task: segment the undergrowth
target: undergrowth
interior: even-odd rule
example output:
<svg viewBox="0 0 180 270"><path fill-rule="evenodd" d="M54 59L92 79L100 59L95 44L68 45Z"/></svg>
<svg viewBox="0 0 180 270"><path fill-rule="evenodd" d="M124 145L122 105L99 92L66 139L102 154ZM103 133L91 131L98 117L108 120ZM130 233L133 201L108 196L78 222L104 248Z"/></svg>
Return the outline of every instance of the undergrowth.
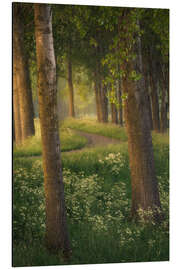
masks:
<svg viewBox="0 0 180 270"><path fill-rule="evenodd" d="M116 145L111 145L82 151L73 153L62 153L63 174L64 178L66 207L68 219L68 225L72 248L72 255L70 264L90 264L94 263L160 261L165 261L169 260L169 210L169 181L169 159L168 161L169 151L168 144L163 135L153 136L156 171L158 181L163 212L165 217L164 221L159 226L152 224L147 224L143 221L137 224L130 221L131 196L130 173L127 146L127 142ZM41 158L32 159L24 158L14 158L13 206L13 266L37 266L66 264L57 256L48 254L44 246L45 220L45 213L43 179L42 162Z"/></svg>

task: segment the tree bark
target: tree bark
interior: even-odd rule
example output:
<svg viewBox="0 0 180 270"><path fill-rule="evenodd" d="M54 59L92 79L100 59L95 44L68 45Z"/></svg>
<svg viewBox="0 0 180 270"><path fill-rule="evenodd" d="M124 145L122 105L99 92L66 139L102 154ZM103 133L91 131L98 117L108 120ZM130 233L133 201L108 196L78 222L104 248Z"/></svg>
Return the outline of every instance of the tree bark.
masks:
<svg viewBox="0 0 180 270"><path fill-rule="evenodd" d="M19 99L19 103L21 123L22 141L23 141L30 136L34 135L35 133L34 122L34 118L32 96L29 73L29 69L27 57L25 52L24 41L24 32L23 25L20 18L20 7L18 3L14 3L13 6L13 54L14 76L17 77L16 79L18 87Z"/></svg>
<svg viewBox="0 0 180 270"><path fill-rule="evenodd" d="M122 99L122 91L121 87L122 89L121 85L121 81L119 79L118 82L118 101L119 105L118 112L118 117L120 126L123 126L123 114Z"/></svg>
<svg viewBox="0 0 180 270"><path fill-rule="evenodd" d="M155 63L153 59L151 58L149 62L150 66L149 73L150 78L151 94L150 92L151 98L152 116L153 125L153 129L155 132L159 132L160 130L160 126L159 109L159 104L157 88L157 82L155 74L157 74L156 64Z"/></svg>
<svg viewBox="0 0 180 270"><path fill-rule="evenodd" d="M103 123L107 123L108 121L108 100L106 95L107 91L106 86L102 86L101 91L101 95L102 103L101 101L102 107L102 121Z"/></svg>
<svg viewBox="0 0 180 270"><path fill-rule="evenodd" d="M104 116L103 105L102 90L101 74L100 65L99 61L97 64L97 90L98 98L99 108L100 118L100 122L104 122L103 120Z"/></svg>
<svg viewBox="0 0 180 270"><path fill-rule="evenodd" d="M125 101L124 111L128 140L128 146L130 163L132 194L132 217L139 217L139 209L146 210L152 209L153 213L153 218L158 222L160 218L157 209L161 208L157 181L155 173L153 150L149 121L149 117L147 107L147 93L146 91L143 77L136 81L130 78L131 70L135 70L137 74L143 74L141 51L141 42L140 37L136 37L136 41L134 45L133 51L137 56L135 60L128 61L124 60L123 69L126 73L125 77L123 77L123 93L127 95L127 99ZM125 19L124 26L121 28L124 33L128 32L129 22L129 13ZM129 40L127 35L127 39L122 39L123 46L129 49Z"/></svg>
<svg viewBox="0 0 180 270"><path fill-rule="evenodd" d="M161 133L165 133L167 130L167 105L166 98L167 100L166 94L167 96L167 91L168 85L166 85L165 75L163 71L163 67L161 66L160 65L161 75L161 80L160 78L161 84L161 103L160 120L160 131Z"/></svg>
<svg viewBox="0 0 180 270"><path fill-rule="evenodd" d="M112 123L117 124L118 124L118 113L116 104L112 102L111 105L111 119ZM115 97L117 103L117 89L115 89Z"/></svg>
<svg viewBox="0 0 180 270"><path fill-rule="evenodd" d="M153 130L153 122L152 115L151 102L149 94L149 90L147 93L147 104L149 117L150 129L151 130ZM148 90L147 87L146 89Z"/></svg>
<svg viewBox="0 0 180 270"><path fill-rule="evenodd" d="M112 123L117 124L118 124L117 111L116 105L113 103L111 103L111 119Z"/></svg>
<svg viewBox="0 0 180 270"><path fill-rule="evenodd" d="M14 129L14 133L15 141L16 145L20 145L22 140L21 127L20 115L19 106L19 99L18 92L17 81L17 77L16 77L13 72L13 109Z"/></svg>
<svg viewBox="0 0 180 270"><path fill-rule="evenodd" d="M152 116L151 101L149 91L149 78L148 74L149 76L148 67L148 62L146 58L144 57L142 58L143 64L143 71L144 81L145 87L147 94L147 103L149 118L150 128L152 131L153 127L153 121Z"/></svg>
<svg viewBox="0 0 180 270"><path fill-rule="evenodd" d="M101 122L100 109L99 97L98 92L98 90L97 77L95 72L94 79L94 90L95 94L96 106L96 110L97 118L98 122Z"/></svg>
<svg viewBox="0 0 180 270"><path fill-rule="evenodd" d="M69 97L69 116L71 117L75 117L74 102L74 91L73 87L72 72L72 66L71 57L71 53L69 52L67 63L68 67L68 81Z"/></svg>
<svg viewBox="0 0 180 270"><path fill-rule="evenodd" d="M56 252L61 250L68 256L70 249L70 244L67 227L65 204L63 179L62 172L62 166L60 152L60 145L58 121L57 110L57 96L56 73L56 69L54 53L52 29L52 22L50 6L45 4L34 4L35 18L36 56L37 54L38 80L38 90L39 106L40 122L42 141L43 163L46 210L46 244L49 250Z"/></svg>
<svg viewBox="0 0 180 270"><path fill-rule="evenodd" d="M101 48L98 46L96 50L96 55L95 53L96 59L95 73L96 89L96 104L98 116L98 121L104 123L108 122L108 100L106 94L107 91L106 86L104 86L102 82L103 77L102 66L101 68L100 58L99 58L102 52L101 53Z"/></svg>
<svg viewBox="0 0 180 270"><path fill-rule="evenodd" d="M165 79L166 79L166 83L167 89L166 87L167 93L167 102L166 106L167 120L167 126L169 129L169 115L168 117L169 113L169 62L167 65L165 76L166 74Z"/></svg>

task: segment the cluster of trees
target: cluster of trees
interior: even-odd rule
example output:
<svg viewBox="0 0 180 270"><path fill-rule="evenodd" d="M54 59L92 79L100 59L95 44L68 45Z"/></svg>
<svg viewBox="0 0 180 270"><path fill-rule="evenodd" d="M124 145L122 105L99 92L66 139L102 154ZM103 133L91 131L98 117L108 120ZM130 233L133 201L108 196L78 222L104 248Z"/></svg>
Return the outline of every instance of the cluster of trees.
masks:
<svg viewBox="0 0 180 270"><path fill-rule="evenodd" d="M55 55L57 72L57 77L63 77L67 81L69 101L68 108L68 115L74 118L79 106L75 108L74 95L74 84L81 78L79 68L83 68L85 77L88 77L89 85L93 85L96 107L97 121L105 123L109 121L122 126L124 122L123 109L124 102L127 96L123 91L123 69L122 60L129 53L127 48L122 49L122 42L120 42L120 35L122 24L122 18L123 8L88 6L62 5L52 5L52 12L53 16L52 19ZM145 81L145 86L148 97L148 104L151 130L158 132L166 132L168 127L169 101L169 59L168 55L169 49L169 14L168 10L152 9L131 9L131 16L135 18L130 27L135 35L141 35L141 55L143 63L143 69L140 74L132 73L132 79L138 79L138 75L143 77ZM22 50L26 50L26 76L28 76L28 69L33 70L35 75L32 79L37 78L37 69L35 51L34 24L33 23L33 9L32 4L22 4L19 13L19 26L22 32L19 38L21 38ZM89 91L93 87L87 87L85 91ZM14 25L14 30L19 27ZM17 70L17 65L13 68ZM36 88L32 91L36 92Z"/></svg>
<svg viewBox="0 0 180 270"><path fill-rule="evenodd" d="M13 104L14 126L14 136L17 144L21 143L30 136L34 135L35 131L33 117L34 117L32 95L30 78L29 67L29 57L27 48L26 43L27 43L27 39L25 35L23 20L23 9L16 5L13 10Z"/></svg>
<svg viewBox="0 0 180 270"><path fill-rule="evenodd" d="M125 9L119 8L88 6L69 6L65 5L60 8L56 6L53 7L54 14L53 25L53 31L55 39L55 53L59 63L62 65L62 57L65 62L66 70L66 75L69 87L69 116L75 117L73 86L73 81L72 76L73 66L78 65L84 66L89 77L89 81L93 82L96 105L97 121L107 123L109 114L113 123L123 125L123 100L126 99L126 93L123 93L122 79L123 75L122 59L126 58L127 54L129 55L128 48L122 48L122 43L120 40L123 13ZM169 84L168 78L169 70L168 53L169 49L168 44L169 36L168 27L169 15L168 10L142 9L131 9L131 15L134 21L130 22L129 29L130 27L133 35L141 35L141 55L143 63L143 69L139 75L143 76L148 97L148 104L151 129L158 131L165 132L168 126ZM134 72L131 79L138 80L138 75Z"/></svg>
<svg viewBox="0 0 180 270"><path fill-rule="evenodd" d="M30 70L35 70L37 77L38 99L43 151L43 163L45 183L46 207L46 235L47 245L50 249L57 250L61 249L69 254L70 246L67 229L60 152L57 106L57 80L59 76L66 78L68 83L69 101L69 116L75 117L73 72L77 66L84 68L90 84L93 84L96 107L97 121L107 123L110 109L112 123L121 125L125 124L127 130L130 162L132 186L132 215L137 218L139 208L153 210L155 220L158 221L162 218L159 212L161 208L157 182L155 174L151 130L165 132L168 126L169 82L168 76L169 72L168 51L168 29L169 15L168 10L100 7L92 6L54 5L13 3L13 101L15 140L17 144L22 142L29 136L34 135L33 111Z"/></svg>

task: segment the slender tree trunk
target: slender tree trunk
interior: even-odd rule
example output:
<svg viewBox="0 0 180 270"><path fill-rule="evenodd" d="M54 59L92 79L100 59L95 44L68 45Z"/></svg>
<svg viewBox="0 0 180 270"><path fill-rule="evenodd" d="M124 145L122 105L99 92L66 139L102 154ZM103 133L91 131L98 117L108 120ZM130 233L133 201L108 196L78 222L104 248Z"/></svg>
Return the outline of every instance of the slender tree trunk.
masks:
<svg viewBox="0 0 180 270"><path fill-rule="evenodd" d="M99 63L98 64L97 77L98 95L99 108L100 114L100 122L105 122L103 121L104 115L103 107L102 92L102 85L100 72Z"/></svg>
<svg viewBox="0 0 180 270"><path fill-rule="evenodd" d="M96 57L97 57L95 70L97 86L97 100L98 104L99 120L100 122L104 123L108 122L108 100L106 96L106 94L107 90L105 86L103 86L102 79L103 77L101 65L99 58L98 58L101 53L101 49L98 47L97 46Z"/></svg>
<svg viewBox="0 0 180 270"><path fill-rule="evenodd" d="M103 123L107 123L108 121L108 100L106 94L107 91L106 86L102 86L101 91L102 94L101 95L102 103L101 101L102 107L102 121Z"/></svg>
<svg viewBox="0 0 180 270"><path fill-rule="evenodd" d="M14 121L14 117L13 115L12 128L12 132L13 142L15 142L15 126Z"/></svg>
<svg viewBox="0 0 180 270"><path fill-rule="evenodd" d="M107 88L108 87L104 86L104 100L105 114L105 122L108 122L108 103L107 92Z"/></svg>
<svg viewBox="0 0 180 270"><path fill-rule="evenodd" d="M139 216L139 210L152 210L154 219L158 221L160 217L158 214L157 208L161 207L160 203L157 180L156 178L155 171L153 151L152 141L149 122L149 117L147 107L147 93L146 91L143 77L135 82L129 78L129 74L134 70L138 73L143 74L141 52L141 42L140 37L136 37L136 42L134 47L134 51L137 56L135 60L128 61L124 60L123 68L126 72L126 74L123 78L123 93L127 95L127 99L125 101L124 111L128 140L128 144L130 163L132 194L132 216L137 217ZM122 28L123 33L128 32L129 22L128 15L126 15L124 25ZM126 41L122 40L124 48L128 48L129 40L127 36Z"/></svg>
<svg viewBox="0 0 180 270"><path fill-rule="evenodd" d="M161 106L160 117L161 115L160 120L160 131L161 133L165 133L167 130L167 105L166 100L167 88L168 86L166 84L165 76L163 72L162 66L160 67L161 71L161 80L160 78L161 86Z"/></svg>
<svg viewBox="0 0 180 270"><path fill-rule="evenodd" d="M117 124L118 124L117 109L115 104L113 103L111 103L111 117L112 123Z"/></svg>
<svg viewBox="0 0 180 270"><path fill-rule="evenodd" d="M100 118L100 122L103 122L103 106L102 108L103 104L102 106L102 100L101 87L101 83L98 79L98 83L97 87L98 85L97 89L98 91L97 92L98 98L99 110Z"/></svg>
<svg viewBox="0 0 180 270"><path fill-rule="evenodd" d="M13 108L14 130L15 139L16 145L22 144L21 143L22 138L21 129L20 112L19 109L19 100L18 91L17 82L17 78L13 73Z"/></svg>
<svg viewBox="0 0 180 270"><path fill-rule="evenodd" d="M118 112L118 117L120 126L123 126L123 114L122 99L122 92L121 87L122 89L121 85L121 81L119 79L118 82L118 101L119 105Z"/></svg>
<svg viewBox="0 0 180 270"><path fill-rule="evenodd" d="M167 127L169 127L169 116L168 118L169 110L169 62L166 69L165 77L166 81L166 83L167 89L166 87L167 93L167 102L166 106L167 120Z"/></svg>
<svg viewBox="0 0 180 270"><path fill-rule="evenodd" d="M18 85L19 101L20 115L21 121L22 141L23 141L28 137L34 135L35 131L34 126L34 118L32 98L32 93L31 89L29 73L29 69L27 57L25 52L24 41L24 34L23 25L22 23L19 15L20 11L20 7L18 3L14 3L13 6L13 56L14 72L14 76L16 76L17 84Z"/></svg>
<svg viewBox="0 0 180 270"><path fill-rule="evenodd" d="M112 123L117 124L118 124L118 114L117 107L115 103L111 103L111 117ZM115 91L115 98L117 102L117 92L115 89L116 93Z"/></svg>
<svg viewBox="0 0 180 270"><path fill-rule="evenodd" d="M71 117L75 117L74 102L74 91L73 87L72 72L72 68L71 55L69 55L68 58L68 81L69 97L69 116Z"/></svg>
<svg viewBox="0 0 180 270"><path fill-rule="evenodd" d="M98 122L101 122L100 113L100 106L98 92L97 78L95 73L94 80L94 88L95 96L96 104L96 108L97 118Z"/></svg>
<svg viewBox="0 0 180 270"><path fill-rule="evenodd" d="M34 4L35 16L35 27L36 49L38 72L38 92L40 116L40 121L42 141L43 157L44 183L45 188L46 210L46 244L49 249L56 252L61 250L68 255L70 250L70 245L67 227L65 204L64 194L64 190L60 152L60 145L58 121L57 110L57 96L56 73L56 69L53 44L52 26L52 22L50 6L45 4Z"/></svg>
<svg viewBox="0 0 180 270"><path fill-rule="evenodd" d="M97 61L96 68L96 72L95 70L96 76L95 74L96 80L96 88L97 98L97 102L98 106L97 107L97 111L99 116L98 117L98 121L100 122L104 122L104 116L103 103L102 86L100 70L100 65Z"/></svg>

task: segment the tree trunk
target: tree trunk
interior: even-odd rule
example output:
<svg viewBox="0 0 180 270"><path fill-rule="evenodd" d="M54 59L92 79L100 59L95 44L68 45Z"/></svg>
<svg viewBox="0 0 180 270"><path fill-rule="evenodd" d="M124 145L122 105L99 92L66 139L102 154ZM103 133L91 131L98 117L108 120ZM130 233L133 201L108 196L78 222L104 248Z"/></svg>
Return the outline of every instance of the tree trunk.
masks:
<svg viewBox="0 0 180 270"><path fill-rule="evenodd" d="M102 103L101 101L102 109L102 121L103 123L107 123L108 121L108 100L106 95L107 91L106 86L102 86L101 91L101 95Z"/></svg>
<svg viewBox="0 0 180 270"><path fill-rule="evenodd" d="M122 89L121 85L121 81L119 79L118 82L118 101L119 105L118 112L118 117L120 126L123 126L123 114L122 99L122 91L121 87Z"/></svg>
<svg viewBox="0 0 180 270"><path fill-rule="evenodd" d="M167 98L166 110L167 116L167 126L169 129L169 62L166 69L166 71L165 75L167 76L165 76L166 82Z"/></svg>
<svg viewBox="0 0 180 270"><path fill-rule="evenodd" d="M14 72L14 76L17 77L16 79L18 87L19 99L20 116L21 120L22 142L23 141L30 136L34 135L35 134L34 123L34 118L32 98L32 93L31 89L29 73L29 69L27 57L25 52L24 41L24 34L23 25L20 18L20 7L18 3L14 3L13 6L13 58Z"/></svg>
<svg viewBox="0 0 180 270"><path fill-rule="evenodd" d="M101 85L99 82L98 85L97 89L98 91L97 90L98 100L99 111L100 117L100 122L103 122L103 113L102 102L101 89Z"/></svg>
<svg viewBox="0 0 180 270"><path fill-rule="evenodd" d="M113 103L111 103L111 117L112 123L117 124L118 124L117 111L116 105Z"/></svg>
<svg viewBox="0 0 180 270"><path fill-rule="evenodd" d="M98 122L101 122L100 111L100 105L99 101L98 88L96 75L95 73L94 80L94 90L95 94L96 106L96 110L97 118Z"/></svg>
<svg viewBox="0 0 180 270"><path fill-rule="evenodd" d="M132 196L132 215L137 216L139 209L148 210L148 208L160 207L160 203L157 182L155 173L152 140L150 132L149 118L148 114L147 105L147 98L146 91L142 90L142 94L136 90L137 91L132 91L138 87L127 80L127 78L123 80L124 91L128 94L128 98L125 102L124 110L128 140L128 144L130 163L131 174Z"/></svg>
<svg viewBox="0 0 180 270"><path fill-rule="evenodd" d="M157 209L161 208L157 181L155 173L153 150L149 121L149 117L147 107L147 93L146 91L143 77L136 81L133 81L129 76L134 69L137 74L142 73L143 75L141 51L141 42L140 37L136 37L136 42L133 51L137 56L135 60L128 61L124 60L123 69L126 73L123 79L123 93L127 95L127 99L125 101L124 111L128 140L128 146L130 163L132 194L132 217L139 217L139 210L152 210L154 218L157 222L160 218ZM126 15L124 25L122 28L122 33L128 32L129 22L129 15ZM122 39L122 47L129 48L128 34L126 40ZM129 49L131 53L132 49Z"/></svg>
<svg viewBox="0 0 180 270"><path fill-rule="evenodd" d="M12 131L13 143L15 142L15 126L14 121L14 117L13 115L12 126Z"/></svg>
<svg viewBox="0 0 180 270"><path fill-rule="evenodd" d="M149 90L147 93L147 105L149 118L150 128L150 130L153 130L153 122L152 115L151 102L149 94ZM147 87L146 89L148 90Z"/></svg>
<svg viewBox="0 0 180 270"><path fill-rule="evenodd" d="M153 126L153 130L157 132L161 131L160 130L160 126L159 111L159 104L157 88L157 82L155 74L157 74L157 70L155 61L156 60L152 59L152 55L151 58L149 60L149 67L150 65L149 71L149 75L151 91L150 95L151 97L152 116Z"/></svg>
<svg viewBox="0 0 180 270"><path fill-rule="evenodd" d="M14 133L15 141L16 145L20 145L21 143L22 138L21 129L20 113L19 108L19 98L18 94L17 79L16 81L17 77L16 77L13 72L13 109L14 129Z"/></svg>
<svg viewBox="0 0 180 270"><path fill-rule="evenodd" d="M118 114L117 107L115 103L111 102L111 119L112 123L117 124L118 124ZM115 99L117 103L117 92L115 88Z"/></svg>
<svg viewBox="0 0 180 270"><path fill-rule="evenodd" d="M69 54L68 59L68 81L69 97L69 116L71 117L75 117L74 102L74 91L73 87L72 74L72 66L71 57Z"/></svg>
<svg viewBox="0 0 180 270"><path fill-rule="evenodd" d="M159 111L159 104L157 90L157 86L156 81L155 83L152 73L150 76L151 94L150 92L151 98L152 115L153 126L153 130L157 132L161 131L160 130L160 126Z"/></svg>
<svg viewBox="0 0 180 270"><path fill-rule="evenodd" d="M54 53L53 42L51 14L50 6L45 4L34 4L35 16L35 27L36 49L38 72L38 96L39 100L40 122L42 141L43 162L44 178L46 209L46 244L49 250L56 252L61 250L68 255L70 250L70 245L67 227L63 182L61 158L60 155L60 145L58 121L57 110L57 95L56 74L56 70Z"/></svg>
<svg viewBox="0 0 180 270"><path fill-rule="evenodd" d="M161 78L160 83L161 81L161 106L160 117L161 115L160 120L160 131L161 133L165 133L167 130L167 107L166 98L167 90L168 86L166 84L165 75L163 71L162 66L160 66L161 72Z"/></svg>
<svg viewBox="0 0 180 270"><path fill-rule="evenodd" d="M97 49L97 57L95 70L96 86L97 99L97 103L95 104L98 104L97 109L98 107L97 111L99 115L98 117L98 121L104 123L108 122L108 100L106 94L107 91L106 86L103 86L102 79L103 76L102 73L100 61L98 58L98 57L100 53L100 49L98 47Z"/></svg>
<svg viewBox="0 0 180 270"><path fill-rule="evenodd" d="M148 62L146 58L144 56L143 61L143 71L144 81L145 87L147 94L147 103L149 118L150 128L152 131L153 127L153 121L152 116L151 101L149 91L149 78L148 74L149 76L148 67Z"/></svg>

